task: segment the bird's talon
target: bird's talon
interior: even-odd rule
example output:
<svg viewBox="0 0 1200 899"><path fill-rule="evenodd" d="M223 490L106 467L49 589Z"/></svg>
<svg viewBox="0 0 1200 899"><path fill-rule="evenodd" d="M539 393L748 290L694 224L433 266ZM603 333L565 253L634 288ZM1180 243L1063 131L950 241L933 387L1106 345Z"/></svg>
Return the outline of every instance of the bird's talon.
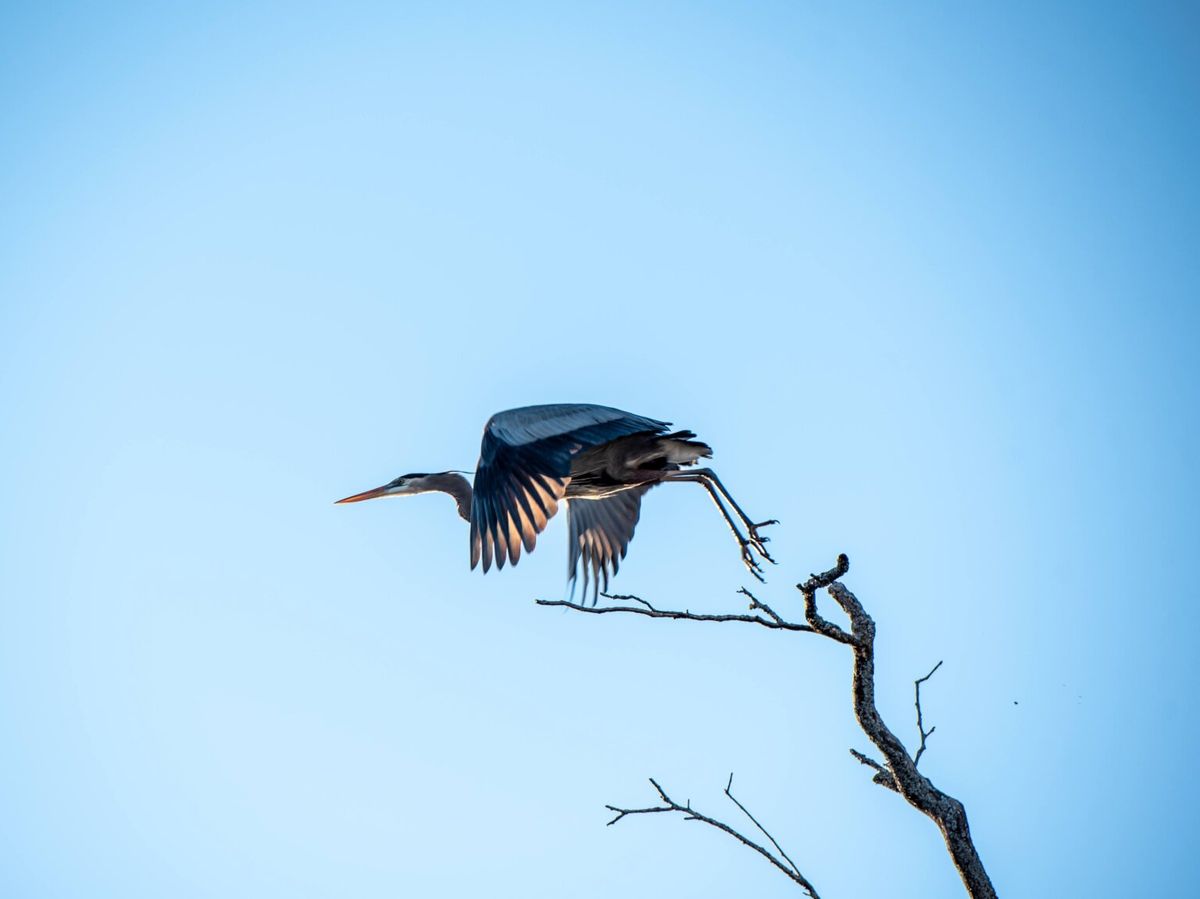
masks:
<svg viewBox="0 0 1200 899"><path fill-rule="evenodd" d="M761 537L752 531L748 542L765 558L770 559L770 555L764 544L769 541L769 538Z"/></svg>
<svg viewBox="0 0 1200 899"><path fill-rule="evenodd" d="M743 556L743 561L749 573L761 583L765 583L765 578L761 572L761 568L752 557Z"/></svg>
<svg viewBox="0 0 1200 899"><path fill-rule="evenodd" d="M752 574L756 574L761 571L761 567L750 551L751 541L741 541L741 555L743 563Z"/></svg>

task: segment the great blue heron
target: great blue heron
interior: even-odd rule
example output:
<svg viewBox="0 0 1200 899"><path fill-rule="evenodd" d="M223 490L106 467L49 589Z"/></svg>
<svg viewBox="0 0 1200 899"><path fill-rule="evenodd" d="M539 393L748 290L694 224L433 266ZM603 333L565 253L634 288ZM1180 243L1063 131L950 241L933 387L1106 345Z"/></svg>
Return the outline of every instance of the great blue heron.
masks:
<svg viewBox="0 0 1200 899"><path fill-rule="evenodd" d="M522 548L530 553L562 499L567 501L569 528L569 580L573 585L581 567L586 598L589 566L596 591L607 590L610 573L615 575L639 520L642 496L656 484L672 482L698 483L705 488L739 544L742 561L751 574L762 581L762 568L754 554L773 563L758 530L776 521L752 523L710 468L692 468L700 458L711 458L712 449L687 430L671 432L668 423L603 406L587 404L556 404L517 408L492 415L485 427L473 487L460 472L405 474L382 486L336 501L350 503L381 497L444 491L455 499L460 516L470 522L471 569L482 560L484 571L519 561Z"/></svg>

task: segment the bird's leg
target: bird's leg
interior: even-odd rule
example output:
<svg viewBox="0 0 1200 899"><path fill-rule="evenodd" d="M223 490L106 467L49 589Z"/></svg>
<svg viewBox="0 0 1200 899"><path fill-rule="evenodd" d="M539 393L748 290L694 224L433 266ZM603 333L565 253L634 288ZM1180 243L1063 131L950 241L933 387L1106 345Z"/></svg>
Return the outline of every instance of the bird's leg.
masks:
<svg viewBox="0 0 1200 899"><path fill-rule="evenodd" d="M722 516L739 545L742 560L748 571L761 582L765 582L761 567L751 551L751 547L758 548L758 541L744 535L722 502L719 494L712 484L697 472L672 472L663 480L698 483L703 486ZM764 553L764 557L771 558Z"/></svg>
<svg viewBox="0 0 1200 899"><path fill-rule="evenodd" d="M701 468L691 472L712 483L737 514L746 530L750 540L755 549L767 560L773 564L777 564L763 545L770 539L759 534L759 529L779 522L773 519L756 523L752 522L724 486L714 471L707 468Z"/></svg>

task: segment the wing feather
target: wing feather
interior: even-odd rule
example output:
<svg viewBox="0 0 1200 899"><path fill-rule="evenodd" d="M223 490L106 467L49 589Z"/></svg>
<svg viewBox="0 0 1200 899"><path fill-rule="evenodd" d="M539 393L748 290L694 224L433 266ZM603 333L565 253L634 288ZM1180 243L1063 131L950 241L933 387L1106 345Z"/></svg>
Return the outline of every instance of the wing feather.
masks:
<svg viewBox="0 0 1200 899"><path fill-rule="evenodd" d="M522 543L515 505L515 498L510 488L507 498L507 507L504 511L506 522L506 533L508 554L511 564L515 565L519 560L521 552Z"/></svg>
<svg viewBox="0 0 1200 899"><path fill-rule="evenodd" d="M473 570L480 560L482 549L482 542L480 534L479 522L473 515L470 522L471 560L471 567Z"/></svg>
<svg viewBox="0 0 1200 899"><path fill-rule="evenodd" d="M584 594L586 600L590 568L594 592L593 601L602 588L607 592L609 577L616 574L620 561L625 556L640 516L641 499L651 486L641 486L628 489L601 499L568 499L569 537L568 575L573 584L582 570Z"/></svg>
<svg viewBox="0 0 1200 899"><path fill-rule="evenodd" d="M530 552L534 548L537 532L536 521L527 489L518 489L513 493L514 505L514 516L520 537L526 552Z"/></svg>
<svg viewBox="0 0 1200 899"><path fill-rule="evenodd" d="M490 569L492 565L492 535L491 526L488 522L487 499L480 497L477 490L470 504L470 520L479 522L480 543L482 544L482 557L484 557L484 570Z"/></svg>
<svg viewBox="0 0 1200 899"><path fill-rule="evenodd" d="M518 562L522 551L532 552L538 537L555 513L571 479L571 461L578 452L635 433L665 433L669 424L609 407L584 404L559 404L515 409L495 414L485 426L476 473L471 514L471 568L482 562L485 573L494 563L498 569ZM618 554L618 545L611 540L603 542L596 539L588 543L588 559L595 562L597 575L607 580L609 561ZM616 518L609 526L619 530Z"/></svg>

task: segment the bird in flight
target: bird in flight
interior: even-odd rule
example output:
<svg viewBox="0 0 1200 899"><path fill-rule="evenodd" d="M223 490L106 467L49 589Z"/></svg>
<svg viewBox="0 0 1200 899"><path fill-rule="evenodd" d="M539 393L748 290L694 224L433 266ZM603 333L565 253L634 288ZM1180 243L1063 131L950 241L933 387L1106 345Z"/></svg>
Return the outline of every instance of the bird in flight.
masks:
<svg viewBox="0 0 1200 899"><path fill-rule="evenodd" d="M519 562L522 550L529 553L564 499L568 510L569 540L568 576L573 588L580 571L586 598L590 568L595 597L618 570L639 519L642 496L661 483L698 483L705 489L738 542L742 561L752 575L763 581L760 559L774 563L758 530L777 521L751 522L711 469L694 467L700 458L711 458L712 450L689 430L671 431L668 423L605 406L586 404L556 404L524 407L495 413L486 424L473 485L458 471L405 474L382 486L336 501L345 504L383 497L443 491L455 499L460 516L470 523L471 569L482 561L484 572Z"/></svg>

